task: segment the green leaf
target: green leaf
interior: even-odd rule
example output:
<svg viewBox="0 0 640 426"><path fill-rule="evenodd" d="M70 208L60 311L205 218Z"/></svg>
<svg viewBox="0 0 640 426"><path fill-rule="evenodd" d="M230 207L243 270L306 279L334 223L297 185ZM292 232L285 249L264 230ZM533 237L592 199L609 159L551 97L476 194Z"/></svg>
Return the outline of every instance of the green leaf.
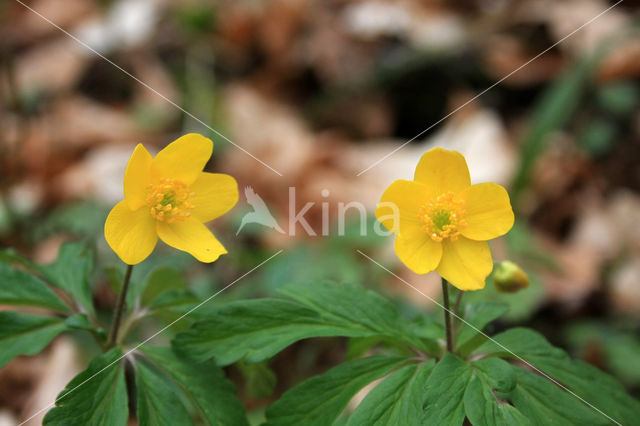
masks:
<svg viewBox="0 0 640 426"><path fill-rule="evenodd" d="M178 272L171 268L165 267L161 267L154 270L146 281L144 289L140 297L140 302L141 306L146 306L150 305L152 301L165 292L172 290L182 290L186 288L186 284L182 277Z"/></svg>
<svg viewBox="0 0 640 426"><path fill-rule="evenodd" d="M568 355L560 349L554 347L540 334L532 330L524 328L512 328L495 336L473 351L474 354L493 355L497 355L510 358L521 358L539 368L537 364L541 362L546 364L553 363L557 363L566 364L569 359Z"/></svg>
<svg viewBox="0 0 640 426"><path fill-rule="evenodd" d="M426 351L437 343L427 344L427 339L416 336L413 323L402 318L387 300L358 286L325 283L312 286L300 285L284 288L283 293L294 301L267 298L263 299L235 302L213 311L209 318L195 323L191 329L181 333L174 339L173 344L177 352L196 361L201 361L214 357L219 365L228 365L242 358L248 363L264 361L294 342L305 338L334 336L359 337L384 336Z"/></svg>
<svg viewBox="0 0 640 426"><path fill-rule="evenodd" d="M90 322L86 314L76 314L66 318L65 321L66 325L71 329L94 330L95 328Z"/></svg>
<svg viewBox="0 0 640 426"><path fill-rule="evenodd" d="M550 364L542 363L540 367L546 373L566 386L594 407L623 424L634 424L640 417L640 403L626 392L622 385L609 375L592 366L581 361L574 361L565 365Z"/></svg>
<svg viewBox="0 0 640 426"><path fill-rule="evenodd" d="M518 368L516 370L518 384L510 397L514 406L521 412L534 424L557 425L577 424L600 425L606 425L610 424L609 420L586 405L576 397L568 393L547 379L525 370Z"/></svg>
<svg viewBox="0 0 640 426"><path fill-rule="evenodd" d="M502 393L509 393L514 389L517 383L517 379L512 366L504 360L497 358L486 358L481 360L472 362L472 366L474 369L474 374L481 376L481 378L492 389Z"/></svg>
<svg viewBox="0 0 640 426"><path fill-rule="evenodd" d="M542 95L534 110L531 120L531 125L522 145L520 164L514 182L512 190L512 198L515 203L526 185L538 157L543 150L549 134L565 125L579 105L585 89L602 57L603 49L598 49L596 53L582 59L553 83Z"/></svg>
<svg viewBox="0 0 640 426"><path fill-rule="evenodd" d="M506 395L513 391L517 383L516 373L513 367L505 361L497 358L490 358L472 363L474 370L474 375L465 391L464 402L466 416L474 426L531 425L528 419L517 409L510 404Z"/></svg>
<svg viewBox="0 0 640 426"><path fill-rule="evenodd" d="M379 378L405 363L408 359L401 357L394 357L376 356L347 362L331 369L323 374L307 380L284 393L281 398L270 406L266 412L267 421L265 426L288 425L303 425L307 426L332 425L354 395L366 385Z"/></svg>
<svg viewBox="0 0 640 426"><path fill-rule="evenodd" d="M226 378L222 370L211 361L198 364L181 359L169 348L164 347L144 346L140 349L158 369L171 378L175 385L184 392L198 410L201 417L210 425L220 426L224 425L235 426L248 425L246 418L243 405L237 397L235 387Z"/></svg>
<svg viewBox="0 0 640 426"><path fill-rule="evenodd" d="M93 259L91 254L84 244L80 243L66 243L61 247L56 261L51 264L38 268L46 279L59 288L70 294L76 301L90 312L94 312L89 278L93 265Z"/></svg>
<svg viewBox="0 0 640 426"><path fill-rule="evenodd" d="M360 335L362 330L352 330L331 324L325 324L317 313L292 302L274 299L260 299L234 302L214 311L207 320L197 322L188 330L177 335L172 343L177 353L195 361L204 361L214 357L218 365L227 365L242 359L249 363L262 361L269 358L295 341L311 337Z"/></svg>
<svg viewBox="0 0 640 426"><path fill-rule="evenodd" d="M38 278L14 267L6 264L0 263L0 304L21 305L35 306L49 308L64 313L68 313L69 309L47 285Z"/></svg>
<svg viewBox="0 0 640 426"><path fill-rule="evenodd" d="M465 417L464 400L465 391L472 376L472 370L470 365L448 351L443 358L437 363L427 381L425 400L426 400L424 420L423 424L446 425L461 425Z"/></svg>
<svg viewBox="0 0 640 426"><path fill-rule="evenodd" d="M153 310L164 310L168 309L179 312L186 311L192 308L192 307L200 302L189 290L170 290L165 292L164 292L151 301L149 308Z"/></svg>
<svg viewBox="0 0 640 426"><path fill-rule="evenodd" d="M137 415L140 426L161 426L194 425L186 409L171 387L170 383L154 369L148 367L143 363L137 363L136 376L136 382L138 394L137 409Z"/></svg>
<svg viewBox="0 0 640 426"><path fill-rule="evenodd" d="M69 329L86 330L94 334L96 338L98 338L100 342L104 343L107 339L107 334L105 330L101 328L94 326L89 320L87 314L76 314L66 318L65 323Z"/></svg>
<svg viewBox="0 0 640 426"><path fill-rule="evenodd" d="M415 364L406 366L392 373L373 389L359 405L350 418L347 424L349 426L372 425L380 425L420 424L424 413L425 395L426 382L436 362L432 360L420 365Z"/></svg>
<svg viewBox="0 0 640 426"><path fill-rule="evenodd" d="M602 110L608 113L623 117L632 113L637 107L640 100L640 90L634 81L614 81L616 82L604 84L597 88L596 98Z"/></svg>
<svg viewBox="0 0 640 426"><path fill-rule="evenodd" d="M394 304L382 296L359 285L339 284L332 282L321 282L322 283L288 285L280 289L280 293L319 313L331 322L356 325L365 330L370 330L376 334L402 341L417 348L429 351L439 346L435 341L431 345L425 344L426 338L420 339L415 336L414 324L399 315L398 311Z"/></svg>
<svg viewBox="0 0 640 426"><path fill-rule="evenodd" d="M476 350L474 354L497 355L510 358L516 358L513 353L565 386L589 404L593 405L596 409L591 408L585 403L580 403L585 407L603 418L607 419L596 411L599 410L623 424L633 424L640 416L640 403L627 394L621 384L607 374L588 364L578 361L572 361L565 352L550 345L544 337L532 330L520 328L515 328L496 335L494 341L488 341ZM572 399L578 401L576 397L570 395ZM509 348L510 352L499 345Z"/></svg>
<svg viewBox="0 0 640 426"><path fill-rule="evenodd" d="M56 407L50 410L45 417L43 424L48 425L75 426L93 425L110 426L126 426L129 415L128 411L127 392L123 364L120 360L122 356L122 350L117 346L106 353L96 357L91 361L87 369L76 376L58 396L56 400Z"/></svg>
<svg viewBox="0 0 640 426"><path fill-rule="evenodd" d="M490 302L478 302L465 305L465 309L463 317L467 323L459 322L460 326L460 330L457 334L456 341L456 346L460 354L464 356L470 352L475 347L484 341L487 338L476 330L482 330L492 321L500 317L508 311L508 305L502 303ZM473 325L475 329L467 324Z"/></svg>
<svg viewBox="0 0 640 426"><path fill-rule="evenodd" d="M108 283L109 287L114 294L119 294L123 283L124 275L122 270L113 266L104 268L104 273Z"/></svg>
<svg viewBox="0 0 640 426"><path fill-rule="evenodd" d="M19 254L12 248L7 248L9 249L0 250L0 262L7 264L12 264L16 263L21 265L25 267L30 270L38 271L39 267L38 266Z"/></svg>
<svg viewBox="0 0 640 426"><path fill-rule="evenodd" d="M11 311L2 311L0 314L0 348L0 368L15 357L19 355L33 355L40 352L56 336L67 329L63 319L30 315Z"/></svg>
<svg viewBox="0 0 640 426"><path fill-rule="evenodd" d="M271 396L277 383L277 377L273 370L269 366L267 362L247 364L241 362L238 363L238 367L245 380L246 393L248 397L253 399L264 398Z"/></svg>

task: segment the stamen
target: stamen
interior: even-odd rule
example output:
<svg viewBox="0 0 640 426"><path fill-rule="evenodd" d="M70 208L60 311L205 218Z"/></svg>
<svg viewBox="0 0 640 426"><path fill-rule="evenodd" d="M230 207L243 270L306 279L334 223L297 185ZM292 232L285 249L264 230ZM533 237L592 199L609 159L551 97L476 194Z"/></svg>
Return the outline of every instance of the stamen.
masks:
<svg viewBox="0 0 640 426"><path fill-rule="evenodd" d="M428 233L433 241L440 242L447 238L453 241L457 240L460 234L459 230L467 226L466 217L466 213L464 200L456 199L453 192L448 192L437 197L419 208L419 213L418 217L424 224L422 228L424 232Z"/></svg>
<svg viewBox="0 0 640 426"><path fill-rule="evenodd" d="M148 206L152 217L159 221L165 221L171 224L191 216L190 210L195 207L190 199L194 197L196 193L189 191L188 187L180 180L163 178L156 184L151 184L147 185L148 194L146 200Z"/></svg>

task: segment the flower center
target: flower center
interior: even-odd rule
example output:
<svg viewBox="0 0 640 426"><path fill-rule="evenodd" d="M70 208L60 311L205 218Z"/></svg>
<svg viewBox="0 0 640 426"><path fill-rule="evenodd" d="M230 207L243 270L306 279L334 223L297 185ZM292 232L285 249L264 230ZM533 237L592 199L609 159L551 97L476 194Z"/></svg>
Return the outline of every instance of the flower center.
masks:
<svg viewBox="0 0 640 426"><path fill-rule="evenodd" d="M426 204L420 207L418 217L423 224L422 230L428 233L433 241L440 242L444 239L448 238L454 242L460 234L459 230L467 226L467 222L465 221L466 211L464 208L464 200L455 199L453 192L447 192L437 197Z"/></svg>
<svg viewBox="0 0 640 426"><path fill-rule="evenodd" d="M182 221L191 216L190 210L194 208L194 204L189 200L195 196L184 183L175 179L162 178L158 184L149 184L147 187L148 193L146 202L150 210L151 215L158 221L165 221L172 224L176 221Z"/></svg>

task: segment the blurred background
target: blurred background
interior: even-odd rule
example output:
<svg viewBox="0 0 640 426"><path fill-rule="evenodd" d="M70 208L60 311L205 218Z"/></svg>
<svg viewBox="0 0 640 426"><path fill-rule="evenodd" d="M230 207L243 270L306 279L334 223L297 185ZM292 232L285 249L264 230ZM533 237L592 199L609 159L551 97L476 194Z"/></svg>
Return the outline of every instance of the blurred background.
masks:
<svg viewBox="0 0 640 426"><path fill-rule="evenodd" d="M54 260L61 242L81 239L96 247L95 302L107 325L116 299L109 280L124 268L107 246L101 233L108 210L122 198L122 176L133 147L141 141L153 154L185 132L200 132L215 141L214 155L206 170L232 174L241 186L240 202L230 213L210 225L230 253L209 266L159 244L153 255L134 270L133 285L152 279L156 267L177 281L182 275L196 298L206 298L281 248L282 254L210 302L207 307L233 300L273 295L283 283L329 280L358 283L387 295L408 315L426 309L441 317L439 307L355 252L362 250L432 297L440 297L438 276L415 276L394 257L391 238L374 235L373 210L384 189L396 178L410 178L422 153L436 145L465 154L474 183L492 181L508 186L517 218L515 229L492 245L495 260L514 259L527 270L533 284L517 294L498 294L490 279L485 290L465 295L465 300L502 300L512 307L507 317L492 325L492 333L514 324L534 327L556 345L618 377L636 397L640 395L640 75L640 1L625 0L569 37L565 37L616 3L602 0L414 0L222 0L213 2L190 0L25 0L40 16L13 0L0 2L0 243L42 263ZM99 349L82 333L60 336L39 356L17 358L0 371L0 425L12 425L48 403ZM264 407L290 386L345 359L351 350L346 339L315 339L298 343L265 364L233 366L227 370L252 416L258 420ZM244 197L244 187L253 186L285 230L289 217L289 187L295 187L297 211L314 202L305 217L318 235L313 237L298 226L295 237L250 223L236 236L242 216L251 210ZM337 203L360 202L368 209L367 235L360 235L360 214L354 209L343 236L337 235ZM141 324L137 333L148 336L179 313L169 312ZM175 331L190 324L187 318L152 343L167 343ZM49 19L105 57L98 56L44 19ZM322 217L329 217L329 235L322 236ZM233 145L240 146L270 166L263 165Z"/></svg>

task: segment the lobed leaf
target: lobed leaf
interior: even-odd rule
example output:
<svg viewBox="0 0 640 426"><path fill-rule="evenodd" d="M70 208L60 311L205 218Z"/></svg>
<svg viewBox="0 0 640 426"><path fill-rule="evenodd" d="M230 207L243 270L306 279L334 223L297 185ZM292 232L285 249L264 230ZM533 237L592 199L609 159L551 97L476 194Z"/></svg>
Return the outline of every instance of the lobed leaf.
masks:
<svg viewBox="0 0 640 426"><path fill-rule="evenodd" d="M194 425L186 409L171 387L167 380L154 369L147 366L143 363L137 363L136 374L136 385L138 393L137 410L138 421L140 426L159 426Z"/></svg>
<svg viewBox="0 0 640 426"><path fill-rule="evenodd" d="M495 336L494 341L488 341L473 352L477 354L494 355L510 358L520 357L544 373L568 388L586 402L580 402L578 398L570 395L572 399L599 416L606 421L608 416L623 424L633 424L640 416L640 403L627 394L623 386L612 377L592 366L580 361L572 361L564 351L554 347L540 334L532 330L521 328L514 328L499 334ZM557 389L561 389L552 383L548 379L544 378ZM510 352L499 345L509 348ZM602 415L598 411L604 412L606 416ZM561 391L568 395L567 391Z"/></svg>
<svg viewBox="0 0 640 426"><path fill-rule="evenodd" d="M289 425L302 425L309 426L332 425L354 395L366 385L379 378L405 363L407 359L403 357L376 356L347 362L331 369L321 375L309 379L284 393L281 398L270 406L266 412L267 421L265 426Z"/></svg>
<svg viewBox="0 0 640 426"><path fill-rule="evenodd" d="M435 366L427 381L425 397L423 424L446 425L461 425L465 417L464 400L464 395L472 375L472 370L470 365L456 356L448 352Z"/></svg>
<svg viewBox="0 0 640 426"><path fill-rule="evenodd" d="M485 426L532 425L527 417L510 403L508 396L515 388L517 384L515 368L503 360L496 358L490 358L472 363L474 374L465 392L464 401L465 413L470 422L475 426Z"/></svg>
<svg viewBox="0 0 640 426"><path fill-rule="evenodd" d="M479 302L466 304L463 317L467 323L460 323L460 328L456 338L456 347L460 354L464 356L469 353L472 349L486 340L486 337L476 330L482 330L491 322L505 314L508 310L508 306L502 303L492 302ZM467 324L471 324L473 327Z"/></svg>
<svg viewBox="0 0 640 426"><path fill-rule="evenodd" d="M284 288L281 293L292 300L273 299L269 298L236 302L214 310L208 319L196 322L191 329L179 334L173 342L176 352L199 362L214 357L219 365L227 365L242 359L247 363L258 362L269 358L296 341L307 338L335 336L352 337L367 337L380 336L390 338L428 352L437 347L437 343L417 334L413 323L399 316L391 303L383 298L358 286L325 283L317 285L297 285Z"/></svg>
<svg viewBox="0 0 640 426"><path fill-rule="evenodd" d="M93 265L93 259L91 254L83 243L65 243L60 249L57 259L52 263L48 265L38 267L38 269L47 280L57 287L65 291L70 295L81 305L90 312L94 312L89 278Z"/></svg>
<svg viewBox="0 0 640 426"><path fill-rule="evenodd" d="M246 418L243 405L237 397L235 387L226 378L223 371L211 361L197 364L180 359L170 348L165 347L143 346L141 350L155 366L171 379L175 384L193 403L203 420L212 426L244 426L248 424Z"/></svg>
<svg viewBox="0 0 640 426"><path fill-rule="evenodd" d="M21 305L33 306L47 308L64 313L69 313L69 307L41 280L35 276L7 264L0 263L0 304Z"/></svg>
<svg viewBox="0 0 640 426"><path fill-rule="evenodd" d="M108 352L94 358L90 363L87 369L77 375L58 396L56 400L56 406L48 412L44 419L43 425L78 426L90 425L113 426L126 426L129 417L126 387L123 362L121 362L122 352L118 346Z"/></svg>
<svg viewBox="0 0 640 426"><path fill-rule="evenodd" d="M359 405L349 419L347 426L374 425L380 426L406 424L420 424L423 414L423 407L425 403L425 388L427 379L436 363L432 360L422 364L414 364L403 367L390 374L369 393Z"/></svg>
<svg viewBox="0 0 640 426"><path fill-rule="evenodd" d="M55 318L31 315L12 311L2 311L0 314L0 345L2 349L0 352L0 368L15 357L19 355L34 355L42 350L46 346L59 334L68 329L62 318Z"/></svg>

